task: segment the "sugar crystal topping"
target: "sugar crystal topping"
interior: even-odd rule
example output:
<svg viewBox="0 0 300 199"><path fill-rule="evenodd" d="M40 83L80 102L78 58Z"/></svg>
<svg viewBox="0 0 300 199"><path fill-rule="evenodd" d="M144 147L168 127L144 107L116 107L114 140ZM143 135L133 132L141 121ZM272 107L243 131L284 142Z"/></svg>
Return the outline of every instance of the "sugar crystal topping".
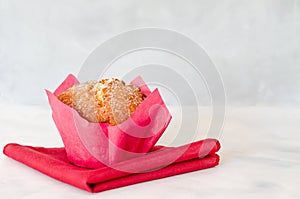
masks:
<svg viewBox="0 0 300 199"><path fill-rule="evenodd" d="M92 122L108 122L112 125L115 125L121 123L130 117L130 116L142 102L145 97L140 91L139 87L132 85L126 85L124 81L119 80L115 78L108 79L104 79L99 81L90 81L83 83L75 85L67 90L67 91L59 95L58 98L64 103L70 106L79 112L81 116Z"/></svg>

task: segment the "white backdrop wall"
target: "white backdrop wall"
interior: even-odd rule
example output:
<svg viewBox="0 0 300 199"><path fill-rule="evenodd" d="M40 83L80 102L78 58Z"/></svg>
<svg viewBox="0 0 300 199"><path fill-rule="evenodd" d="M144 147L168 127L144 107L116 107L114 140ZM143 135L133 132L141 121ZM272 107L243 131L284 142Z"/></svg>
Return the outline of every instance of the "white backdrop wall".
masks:
<svg viewBox="0 0 300 199"><path fill-rule="evenodd" d="M128 30L145 27L157 27L171 29L183 33L203 46L222 74L226 90L228 105L300 105L300 1L294 0L227 0L223 1L211 0L191 0L183 1L167 0L163 1L157 0L146 1L136 0L114 0L110 1L82 0L68 0L64 1L52 0L41 1L37 0L0 0L0 102L5 103L30 104L47 104L43 88L53 90L57 85L69 73L78 73L81 65L91 51L104 41L115 35Z"/></svg>

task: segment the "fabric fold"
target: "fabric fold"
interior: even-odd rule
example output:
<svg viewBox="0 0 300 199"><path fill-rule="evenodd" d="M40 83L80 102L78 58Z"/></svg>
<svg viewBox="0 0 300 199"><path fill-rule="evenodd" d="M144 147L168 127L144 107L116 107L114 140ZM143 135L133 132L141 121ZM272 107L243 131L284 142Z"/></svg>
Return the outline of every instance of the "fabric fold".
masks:
<svg viewBox="0 0 300 199"><path fill-rule="evenodd" d="M220 143L215 139L206 139L178 147L157 147L152 151L146 154L116 164L95 169L89 169L76 166L69 162L64 148L50 148L26 146L12 143L5 146L3 151L7 156L12 158L51 177L79 188L91 192L98 192L152 180L158 179L175 175L216 166L219 162L219 157L216 153L220 148Z"/></svg>

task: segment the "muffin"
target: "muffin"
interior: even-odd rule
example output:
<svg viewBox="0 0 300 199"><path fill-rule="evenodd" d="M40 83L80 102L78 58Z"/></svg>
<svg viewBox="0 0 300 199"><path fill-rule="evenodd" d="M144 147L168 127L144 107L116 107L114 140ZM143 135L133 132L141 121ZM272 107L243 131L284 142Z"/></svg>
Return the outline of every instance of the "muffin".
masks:
<svg viewBox="0 0 300 199"><path fill-rule="evenodd" d="M127 86L123 81L116 79L104 79L100 81L89 81L81 84L74 75L70 74L58 87L53 93L47 90L46 91L52 112L52 117L64 144L68 160L75 165L87 168L96 168L114 165L119 162L133 158L151 151L169 124L172 117L165 104L157 88L151 91L141 77L136 77Z"/></svg>
<svg viewBox="0 0 300 199"><path fill-rule="evenodd" d="M90 122L107 122L111 125L116 125L121 123L128 119L130 116L142 102L146 96L142 93L139 87L130 84L126 85L125 82L115 78L111 78L109 79L103 79L100 81L90 81L72 86L64 92L58 95L57 97L60 101L76 110L82 117L86 119Z"/></svg>

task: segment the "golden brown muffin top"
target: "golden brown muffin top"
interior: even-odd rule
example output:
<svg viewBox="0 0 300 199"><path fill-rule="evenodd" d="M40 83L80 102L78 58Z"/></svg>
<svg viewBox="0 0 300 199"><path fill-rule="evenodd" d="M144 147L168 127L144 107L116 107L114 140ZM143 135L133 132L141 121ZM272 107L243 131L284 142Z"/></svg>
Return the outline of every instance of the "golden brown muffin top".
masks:
<svg viewBox="0 0 300 199"><path fill-rule="evenodd" d="M145 97L145 95L141 93L139 87L132 85L126 85L125 82L115 78L111 78L109 79L104 79L100 81L90 81L83 83L75 85L64 92L57 96L58 99L67 105L75 109L80 115L86 119L91 122L107 122L111 125L115 125L121 123L130 117L130 116L142 102Z"/></svg>

